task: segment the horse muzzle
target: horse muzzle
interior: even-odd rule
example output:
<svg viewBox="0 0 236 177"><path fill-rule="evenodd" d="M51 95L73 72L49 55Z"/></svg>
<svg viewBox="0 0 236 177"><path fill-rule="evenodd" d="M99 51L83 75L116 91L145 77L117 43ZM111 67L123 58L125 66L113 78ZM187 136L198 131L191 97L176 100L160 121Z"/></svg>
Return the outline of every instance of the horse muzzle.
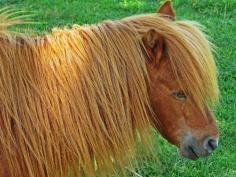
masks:
<svg viewBox="0 0 236 177"><path fill-rule="evenodd" d="M180 147L179 150L180 155L184 157L185 158L192 160L196 160L201 157L206 157L210 155L218 146L218 138L213 137L209 136L202 139L203 140L198 140L193 137L189 135L185 138L184 137L184 141Z"/></svg>

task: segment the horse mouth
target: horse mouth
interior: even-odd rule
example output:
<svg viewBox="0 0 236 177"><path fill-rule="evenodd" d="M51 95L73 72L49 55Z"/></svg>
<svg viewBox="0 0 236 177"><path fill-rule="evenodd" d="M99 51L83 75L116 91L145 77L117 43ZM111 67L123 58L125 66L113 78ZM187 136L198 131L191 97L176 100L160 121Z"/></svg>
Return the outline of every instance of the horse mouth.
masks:
<svg viewBox="0 0 236 177"><path fill-rule="evenodd" d="M182 148L181 149L180 147L179 152L181 156L190 160L196 160L200 158L200 157L197 153L192 146L187 146Z"/></svg>

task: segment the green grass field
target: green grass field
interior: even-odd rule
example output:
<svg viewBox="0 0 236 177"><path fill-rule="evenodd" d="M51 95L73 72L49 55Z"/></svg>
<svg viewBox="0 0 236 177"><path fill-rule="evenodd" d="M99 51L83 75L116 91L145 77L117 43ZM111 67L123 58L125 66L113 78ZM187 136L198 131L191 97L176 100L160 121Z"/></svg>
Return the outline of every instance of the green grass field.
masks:
<svg viewBox="0 0 236 177"><path fill-rule="evenodd" d="M217 117L221 135L219 148L211 156L206 159L202 159L193 162L181 158L174 147L158 136L159 146L158 151L160 164L156 164L150 161L143 168L139 173L143 176L152 177L205 177L236 177L236 86L236 0L173 0L178 19L184 19L195 20L206 26L208 35L212 37L212 41L217 47L216 59L219 70L219 82L221 93L221 103L215 110ZM96 23L106 19L118 19L127 16L144 13L153 13L162 2L154 0L101 0L97 1L93 0L69 0L65 1L59 0L0 0L0 8L9 5L13 5L17 8L26 10L38 15L31 18L37 22L42 22L30 26L33 30L41 33L49 30L53 27L74 24Z"/></svg>

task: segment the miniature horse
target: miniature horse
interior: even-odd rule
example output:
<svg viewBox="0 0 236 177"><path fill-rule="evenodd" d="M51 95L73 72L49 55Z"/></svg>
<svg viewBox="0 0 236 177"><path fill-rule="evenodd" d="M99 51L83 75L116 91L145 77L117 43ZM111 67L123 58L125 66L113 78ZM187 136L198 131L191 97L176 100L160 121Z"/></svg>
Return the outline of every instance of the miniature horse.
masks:
<svg viewBox="0 0 236 177"><path fill-rule="evenodd" d="M11 14L4 12L0 15L0 135L0 177L33 177L100 176L106 176L132 164L135 157L135 150L137 141L149 145L150 130L153 126L166 139L177 147L183 157L193 160L210 155L217 147L219 134L211 108L218 98L218 90L215 65L210 44L197 23L175 20L175 14L170 2L166 0L157 13L130 17L117 21L107 21L97 25L83 26L74 25L72 29L54 29L52 34L41 37L9 32L6 27L23 22L20 18L14 17L10 18Z"/></svg>

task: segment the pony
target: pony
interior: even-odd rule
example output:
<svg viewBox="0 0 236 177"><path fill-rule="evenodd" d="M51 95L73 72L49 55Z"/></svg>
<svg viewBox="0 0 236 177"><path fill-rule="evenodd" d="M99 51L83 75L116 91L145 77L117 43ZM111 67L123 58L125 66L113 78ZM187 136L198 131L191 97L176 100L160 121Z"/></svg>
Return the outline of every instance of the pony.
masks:
<svg viewBox="0 0 236 177"><path fill-rule="evenodd" d="M152 126L167 140L178 148L181 155L186 158L194 160L210 155L217 148L219 133L212 109L213 105L218 102L219 93L217 81L217 71L212 52L213 48L207 37L202 31L202 26L195 22L175 20L175 13L170 1L166 1L156 13L128 17L120 20L107 21L94 25L74 26L70 29L53 29L51 34L40 36L23 33L15 33L7 28L24 22L22 18L16 16L6 9L1 11L0 20L0 161L0 177L52 177L81 176L85 177L102 176L110 176L116 172L132 164L137 154L137 143L144 144L148 150L152 141Z"/></svg>

